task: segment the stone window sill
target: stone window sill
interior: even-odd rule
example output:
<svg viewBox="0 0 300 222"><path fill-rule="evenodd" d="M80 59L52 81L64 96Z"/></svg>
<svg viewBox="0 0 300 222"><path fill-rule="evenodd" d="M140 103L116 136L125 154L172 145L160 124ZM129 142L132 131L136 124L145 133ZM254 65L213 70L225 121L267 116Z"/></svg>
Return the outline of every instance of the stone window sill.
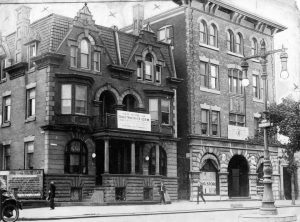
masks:
<svg viewBox="0 0 300 222"><path fill-rule="evenodd" d="M199 46L210 49L217 51L219 51L219 48L214 46L208 45L203 43L199 43Z"/></svg>
<svg viewBox="0 0 300 222"><path fill-rule="evenodd" d="M200 91L208 92L211 93L220 95L220 91L219 90L211 89L203 87L200 87Z"/></svg>
<svg viewBox="0 0 300 222"><path fill-rule="evenodd" d="M8 127L12 126L11 125L11 122L9 121L10 122L6 122L2 123L1 127L3 128Z"/></svg>
<svg viewBox="0 0 300 222"><path fill-rule="evenodd" d="M36 116L32 116L28 117L25 121L25 123L31 122L36 120Z"/></svg>
<svg viewBox="0 0 300 222"><path fill-rule="evenodd" d="M96 71L89 69L80 68L72 67L70 65L69 69L75 71L83 72L91 74L91 73L97 75L102 75L101 71Z"/></svg>
<svg viewBox="0 0 300 222"><path fill-rule="evenodd" d="M256 63L260 63L260 60L258 59L253 58L253 59L250 60L254 62Z"/></svg>
<svg viewBox="0 0 300 222"><path fill-rule="evenodd" d="M227 55L228 54L236 57L243 58L245 57L241 54L239 54L229 51L227 51Z"/></svg>

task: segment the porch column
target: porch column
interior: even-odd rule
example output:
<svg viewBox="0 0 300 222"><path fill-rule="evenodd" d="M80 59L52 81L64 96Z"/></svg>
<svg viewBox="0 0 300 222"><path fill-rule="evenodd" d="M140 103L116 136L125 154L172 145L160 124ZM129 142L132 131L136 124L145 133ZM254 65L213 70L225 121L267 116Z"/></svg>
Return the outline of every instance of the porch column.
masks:
<svg viewBox="0 0 300 222"><path fill-rule="evenodd" d="M135 143L133 140L131 143L131 174L135 174Z"/></svg>
<svg viewBox="0 0 300 222"><path fill-rule="evenodd" d="M156 151L156 163L155 161L156 165L155 170L156 168L155 173L157 175L159 175L159 158L160 160L159 155L159 144L157 144L155 145Z"/></svg>
<svg viewBox="0 0 300 222"><path fill-rule="evenodd" d="M104 164L104 173L107 174L109 173L109 139L104 139L105 145L105 150L104 154L105 153L104 162L105 166Z"/></svg>

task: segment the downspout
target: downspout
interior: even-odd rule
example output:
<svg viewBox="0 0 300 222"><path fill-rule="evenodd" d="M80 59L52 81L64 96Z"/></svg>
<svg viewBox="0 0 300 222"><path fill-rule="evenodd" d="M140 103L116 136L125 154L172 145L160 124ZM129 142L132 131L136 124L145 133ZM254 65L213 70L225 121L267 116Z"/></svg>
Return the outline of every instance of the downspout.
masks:
<svg viewBox="0 0 300 222"><path fill-rule="evenodd" d="M122 65L122 61L121 57L120 46L119 42L118 29L115 25L114 28L114 34L116 46L117 54L117 63L118 65Z"/></svg>

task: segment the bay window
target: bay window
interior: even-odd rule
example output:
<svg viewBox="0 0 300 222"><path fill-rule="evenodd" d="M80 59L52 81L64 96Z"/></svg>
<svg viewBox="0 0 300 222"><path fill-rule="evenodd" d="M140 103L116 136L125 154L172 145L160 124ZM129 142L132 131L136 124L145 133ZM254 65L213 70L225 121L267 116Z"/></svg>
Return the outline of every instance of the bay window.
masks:
<svg viewBox="0 0 300 222"><path fill-rule="evenodd" d="M61 114L77 114L86 115L87 113L87 86L74 84L62 84L61 87Z"/></svg>
<svg viewBox="0 0 300 222"><path fill-rule="evenodd" d="M170 125L171 123L171 104L169 99L164 99L152 98L150 99L149 100L149 112L152 121L158 121L162 124Z"/></svg>
<svg viewBox="0 0 300 222"><path fill-rule="evenodd" d="M168 124L169 126L170 122L170 101L168 100L162 99L161 102L161 112L162 124Z"/></svg>

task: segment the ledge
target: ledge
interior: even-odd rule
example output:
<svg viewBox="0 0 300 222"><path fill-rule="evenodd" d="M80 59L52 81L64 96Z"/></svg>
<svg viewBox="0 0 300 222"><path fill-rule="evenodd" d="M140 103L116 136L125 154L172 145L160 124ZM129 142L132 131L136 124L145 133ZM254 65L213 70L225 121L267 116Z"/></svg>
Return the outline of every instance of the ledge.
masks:
<svg viewBox="0 0 300 222"><path fill-rule="evenodd" d="M10 80L15 79L24 75L25 75L25 73L28 69L28 63L26 62L20 62L16 64L15 64L4 69L2 70L8 73L10 77Z"/></svg>
<svg viewBox="0 0 300 222"><path fill-rule="evenodd" d="M11 122L9 121L10 122L6 122L2 123L1 128L11 127L9 126L11 126Z"/></svg>
<svg viewBox="0 0 300 222"><path fill-rule="evenodd" d="M174 84L178 84L184 81L183 80L183 79L175 77L167 77L167 81Z"/></svg>
<svg viewBox="0 0 300 222"><path fill-rule="evenodd" d="M36 69L41 69L46 67L50 65L52 65L58 67L61 63L63 60L65 56L64 54L55 53L51 52L47 52L43 54L32 58L32 61L35 62L36 66Z"/></svg>
<svg viewBox="0 0 300 222"><path fill-rule="evenodd" d="M262 103L263 105L264 101L260 99L258 99L254 97L253 100L253 102Z"/></svg>
<svg viewBox="0 0 300 222"><path fill-rule="evenodd" d="M136 70L132 69L122 66L113 64L109 64L111 65L108 65L108 68L112 71L111 76L114 78L125 80L129 80L129 79L131 75L131 74Z"/></svg>
<svg viewBox="0 0 300 222"><path fill-rule="evenodd" d="M199 43L199 46L210 49L215 51L219 51L219 48L214 46L208 45L203 43Z"/></svg>
<svg viewBox="0 0 300 222"><path fill-rule="evenodd" d="M36 116L32 116L28 117L25 121L25 123L31 122L36 120Z"/></svg>
<svg viewBox="0 0 300 222"><path fill-rule="evenodd" d="M241 54L239 54L229 51L227 51L227 54L230 55L241 58L243 58L245 57Z"/></svg>
<svg viewBox="0 0 300 222"><path fill-rule="evenodd" d="M219 90L211 89L203 87L200 87L200 91L202 91L206 92L220 95L220 91Z"/></svg>

